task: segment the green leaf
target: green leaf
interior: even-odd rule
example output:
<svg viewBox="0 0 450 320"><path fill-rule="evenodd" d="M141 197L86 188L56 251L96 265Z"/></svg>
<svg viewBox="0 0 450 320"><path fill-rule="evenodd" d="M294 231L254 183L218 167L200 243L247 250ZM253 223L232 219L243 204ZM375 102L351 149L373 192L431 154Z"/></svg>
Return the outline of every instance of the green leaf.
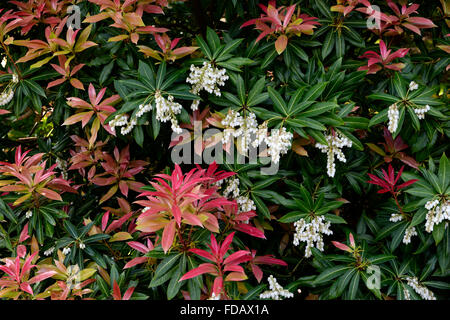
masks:
<svg viewBox="0 0 450 320"><path fill-rule="evenodd" d="M337 266L329 268L325 270L318 276L317 277L314 282L316 284L320 284L334 279L342 274L347 270L352 269L348 266L344 265L345 266L339 265L341 266Z"/></svg>
<svg viewBox="0 0 450 320"><path fill-rule="evenodd" d="M293 119L289 119L285 122L290 125L290 126L302 128L307 127L317 130L324 131L326 130L326 127L319 122L310 118L304 117Z"/></svg>
<svg viewBox="0 0 450 320"><path fill-rule="evenodd" d="M290 41L288 45L288 48L294 52L294 54L298 56L298 57L306 62L310 61L309 60L308 56L304 50L298 46L294 44Z"/></svg>
<svg viewBox="0 0 450 320"><path fill-rule="evenodd" d="M167 288L167 299L170 300L175 297L178 293L180 289L183 284L183 282L179 282L179 278L180 279L182 275L180 270L178 268L172 275L172 277Z"/></svg>
<svg viewBox="0 0 450 320"><path fill-rule="evenodd" d="M271 87L267 87L268 92L269 96L270 97L274 104L275 110L280 113L286 115L288 115L287 111L287 107L285 102L281 96L276 90Z"/></svg>
<svg viewBox="0 0 450 320"><path fill-rule="evenodd" d="M254 300L258 298L260 293L262 293L267 286L266 284L261 284L259 285L254 287L249 290L248 291L242 299L243 300Z"/></svg>
<svg viewBox="0 0 450 320"><path fill-rule="evenodd" d="M399 101L400 99L394 96L384 93L376 93L369 95L367 98L371 100L380 100L391 103L395 103Z"/></svg>
<svg viewBox="0 0 450 320"><path fill-rule="evenodd" d="M351 268L353 269L350 269L341 276L337 281L337 290L338 296L340 296L347 286L349 282L352 278L355 272L357 273L358 272L357 269Z"/></svg>
<svg viewBox="0 0 450 320"><path fill-rule="evenodd" d="M236 78L236 87L239 99L240 99L241 105L244 105L246 101L246 93L245 86L243 78L239 75L237 75Z"/></svg>
<svg viewBox="0 0 450 320"><path fill-rule="evenodd" d="M308 213L303 212L299 211L294 211L285 215L278 219L279 222L284 223L291 223L299 220L308 216Z"/></svg>
<svg viewBox="0 0 450 320"><path fill-rule="evenodd" d="M138 72L140 79L146 83L152 90L155 90L155 81L154 72L149 65L140 60L139 63Z"/></svg>
<svg viewBox="0 0 450 320"><path fill-rule="evenodd" d="M345 117L343 120L344 120L345 126L356 129L361 129L365 130L367 129L369 124L369 120L362 117L353 116L349 117Z"/></svg>
<svg viewBox="0 0 450 320"><path fill-rule="evenodd" d="M221 57L225 57L228 54L234 51L240 44L244 39L235 39L225 45L224 49L221 51L216 60L218 62L222 62Z"/></svg>
<svg viewBox="0 0 450 320"><path fill-rule="evenodd" d="M165 78L166 72L166 63L165 61L161 63L158 69L158 70L156 78L156 89L160 89L161 88Z"/></svg>
<svg viewBox="0 0 450 320"><path fill-rule="evenodd" d="M262 92L265 86L265 78L263 77L259 79L251 89L248 94L247 101L247 106L250 107L257 104L254 102L257 100L258 94L259 96Z"/></svg>
<svg viewBox="0 0 450 320"><path fill-rule="evenodd" d="M445 220L437 225L434 225L432 233L436 245L438 245L442 240L444 236L445 232Z"/></svg>
<svg viewBox="0 0 450 320"><path fill-rule="evenodd" d="M17 224L18 222L16 217L14 213L10 207L0 198L0 213L1 213L9 219L12 223Z"/></svg>
<svg viewBox="0 0 450 320"><path fill-rule="evenodd" d="M357 291L358 291L360 275L359 274L359 270L353 277L349 285L348 292L348 296L349 300L354 300L356 297Z"/></svg>
<svg viewBox="0 0 450 320"><path fill-rule="evenodd" d="M216 33L212 28L208 27L207 26L206 36L209 47L210 48L211 48L214 53L219 47L220 45L220 39Z"/></svg>
<svg viewBox="0 0 450 320"><path fill-rule="evenodd" d="M261 199L253 193L252 192L251 197L255 203L255 204L257 208L257 213L259 214L261 213L264 218L270 219L270 211Z"/></svg>
<svg viewBox="0 0 450 320"><path fill-rule="evenodd" d="M165 273L160 275L159 277L154 276L151 281L149 285L149 288L152 288L157 287L163 284L172 278L173 274L178 270L179 270L177 265Z"/></svg>
<svg viewBox="0 0 450 320"><path fill-rule="evenodd" d="M398 95L403 99L407 98L406 97L406 93L404 83L403 83L404 81L402 77L399 72L396 72L393 78L390 79L392 79L392 83Z"/></svg>
<svg viewBox="0 0 450 320"><path fill-rule="evenodd" d="M450 162L446 156L445 152L441 157L440 159L438 173L439 181L440 187L441 185L441 190L446 191L450 182Z"/></svg>
<svg viewBox="0 0 450 320"><path fill-rule="evenodd" d="M133 130L133 135L136 142L140 147L143 147L144 138L144 134L142 126L136 126Z"/></svg>
<svg viewBox="0 0 450 320"><path fill-rule="evenodd" d="M339 131L350 140L352 141L352 147L355 147L357 150L364 151L364 147L362 143L352 134L346 130L340 129Z"/></svg>
<svg viewBox="0 0 450 320"><path fill-rule="evenodd" d="M407 110L411 120L412 120L411 124L412 122L413 127L417 132L420 131L420 123L419 119L414 111L412 107L406 107Z"/></svg>
<svg viewBox="0 0 450 320"><path fill-rule="evenodd" d="M327 220L334 224L345 224L347 223L344 218L341 217L334 214L325 214L326 220Z"/></svg>
<svg viewBox="0 0 450 320"><path fill-rule="evenodd" d="M388 108L386 108L384 109L370 119L369 124L369 128L375 125L385 121L388 120Z"/></svg>
<svg viewBox="0 0 450 320"><path fill-rule="evenodd" d="M201 50L209 60L212 60L212 55L210 50L208 46L205 41L204 41L202 37L198 36L196 36L196 39L197 43Z"/></svg>
<svg viewBox="0 0 450 320"><path fill-rule="evenodd" d="M152 282L167 273L175 264L181 257L183 253L179 253L175 254L171 254L161 261L157 268L153 279Z"/></svg>
<svg viewBox="0 0 450 320"><path fill-rule="evenodd" d="M407 223L406 221L399 221L401 222L394 223L390 223L381 230L380 231L377 235L375 240L377 241L382 239L384 238L395 231L396 230Z"/></svg>
<svg viewBox="0 0 450 320"><path fill-rule="evenodd" d="M102 70L99 77L99 82L102 86L109 77L113 68L114 64L114 60L113 60L105 66Z"/></svg>
<svg viewBox="0 0 450 320"><path fill-rule="evenodd" d="M291 115L294 108L294 107L298 105L303 94L305 88L304 87L300 87L302 88L297 89L291 97L287 106L288 111Z"/></svg>
<svg viewBox="0 0 450 320"><path fill-rule="evenodd" d="M368 258L368 261L372 264L378 264L395 259L397 257L394 255L383 254L374 256Z"/></svg>
<svg viewBox="0 0 450 320"><path fill-rule="evenodd" d="M76 228L72 223L67 220L65 220L64 223L65 229L68 231L72 238L77 239L78 237L78 233Z"/></svg>
<svg viewBox="0 0 450 320"><path fill-rule="evenodd" d="M322 93L326 87L328 83L329 82L321 82L311 87L305 94L302 98L303 101L315 101Z"/></svg>
<svg viewBox="0 0 450 320"><path fill-rule="evenodd" d="M274 50L272 50L268 52L262 61L261 64L260 68L263 69L265 69L278 55L276 51Z"/></svg>
<svg viewBox="0 0 450 320"><path fill-rule="evenodd" d="M34 81L32 80L23 80L24 82L27 86L29 88L34 92L40 96L41 96L44 98L46 98L46 95L44 89Z"/></svg>
<svg viewBox="0 0 450 320"><path fill-rule="evenodd" d="M325 38L323 43L321 52L322 56L322 59L324 59L330 54L333 49L335 42L334 35L334 31L331 29L330 29Z"/></svg>

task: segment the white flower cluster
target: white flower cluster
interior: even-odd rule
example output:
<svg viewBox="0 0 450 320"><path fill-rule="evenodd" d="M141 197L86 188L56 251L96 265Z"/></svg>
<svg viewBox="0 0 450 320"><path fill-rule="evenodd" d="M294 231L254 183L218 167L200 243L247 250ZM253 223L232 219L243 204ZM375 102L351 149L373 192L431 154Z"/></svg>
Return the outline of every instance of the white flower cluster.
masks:
<svg viewBox="0 0 450 320"><path fill-rule="evenodd" d="M45 251L44 250L44 255L47 256L51 255L54 251L55 249L55 247L53 246L51 247Z"/></svg>
<svg viewBox="0 0 450 320"><path fill-rule="evenodd" d="M7 105L12 100L14 96L14 91L13 89L9 84L6 89L0 94L0 107L3 106ZM13 75L12 73L12 78L11 82L14 84L18 83L19 81L18 76L14 73Z"/></svg>
<svg viewBox="0 0 450 320"><path fill-rule="evenodd" d="M426 218L425 228L428 233L433 232L434 226L439 224L445 220L450 220L450 201L446 200L441 202L437 199L433 201L428 201L425 205L425 207L428 211Z"/></svg>
<svg viewBox="0 0 450 320"><path fill-rule="evenodd" d="M276 279L272 274L268 278L269 286L270 290L268 290L260 294L260 298L263 299L267 299L280 300L283 298L291 298L295 295L292 293L285 289L279 284L278 283Z"/></svg>
<svg viewBox="0 0 450 320"><path fill-rule="evenodd" d="M405 231L405 233L402 241L403 241L404 244L409 244L411 241L411 237L414 236L418 235L416 231L415 227L408 227ZM390 219L388 219L392 222L397 222L403 220L404 218L402 214L398 214L392 213Z"/></svg>
<svg viewBox="0 0 450 320"><path fill-rule="evenodd" d="M64 255L68 255L71 251L71 248L69 247L65 247L62 251L62 252Z"/></svg>
<svg viewBox="0 0 450 320"><path fill-rule="evenodd" d="M418 108L414 108L414 111L418 118L420 119L424 119L425 117L425 113L426 113L430 110L430 106L428 105L424 106L426 107Z"/></svg>
<svg viewBox="0 0 450 320"><path fill-rule="evenodd" d="M389 221L393 222L397 222L402 220L403 219L403 215L401 214L397 214L393 213L390 218Z"/></svg>
<svg viewBox="0 0 450 320"><path fill-rule="evenodd" d="M405 288L404 287L403 292L405 300L411 300L411 297L409 291Z"/></svg>
<svg viewBox="0 0 450 320"><path fill-rule="evenodd" d="M251 140L256 134L258 125L255 113L250 113L244 118L237 112L232 109L222 121L221 124L226 127L223 134L222 141L225 144L229 142L231 136L238 139L238 145L240 149L243 153L247 153L251 143L253 144Z"/></svg>
<svg viewBox="0 0 450 320"><path fill-rule="evenodd" d="M436 300L436 298L433 293L433 292L423 285L419 283L417 277L406 277L407 283L408 285L414 289L416 293L417 293L425 300Z"/></svg>
<svg viewBox="0 0 450 320"><path fill-rule="evenodd" d="M0 94L0 107L8 104L13 99L14 95L14 91L10 88L8 88L8 89L2 92L2 94Z"/></svg>
<svg viewBox="0 0 450 320"><path fill-rule="evenodd" d="M268 145L267 153L271 156L273 163L278 163L280 159L280 155L287 153L291 146L293 135L292 133L286 131L285 127L278 129L272 129L269 136L266 122L258 126L255 113L250 113L244 118L237 112L231 109L221 123L225 128L223 133L222 142L225 144L229 142L231 137L238 138L238 146L242 153L246 154L250 146L256 148L264 142Z"/></svg>
<svg viewBox="0 0 450 320"><path fill-rule="evenodd" d="M221 296L220 294L217 295L213 292L211 296L206 300L220 300Z"/></svg>
<svg viewBox="0 0 450 320"><path fill-rule="evenodd" d="M285 127L278 129L272 129L270 136L266 137L265 141L268 146L268 153L271 157L274 163L278 163L280 159L280 154L286 154L291 146L293 135L292 133L286 131Z"/></svg>
<svg viewBox="0 0 450 320"><path fill-rule="evenodd" d="M33 213L32 210L28 210L25 215L26 215L26 219L27 217L28 219L32 217Z"/></svg>
<svg viewBox="0 0 450 320"><path fill-rule="evenodd" d="M227 179L225 190L224 188L222 192L224 197L235 199L238 205L238 212L246 212L256 210L256 205L255 207L254 201L245 195L240 195L239 183L240 183L239 179L235 177L231 177ZM223 185L223 180L217 182L216 185Z"/></svg>
<svg viewBox="0 0 450 320"><path fill-rule="evenodd" d="M326 220L323 216L315 216L309 224L303 218L293 223L296 229L296 233L294 234L293 245L298 246L300 242L306 242L305 255L306 259L312 255L311 248L315 246L318 250L323 251L323 234L330 235L334 233L329 229L331 224L330 222Z"/></svg>
<svg viewBox="0 0 450 320"><path fill-rule="evenodd" d="M79 243L79 248L83 250L84 249L86 248L86 245L82 242Z"/></svg>
<svg viewBox="0 0 450 320"><path fill-rule="evenodd" d="M203 67L196 67L193 65L191 65L190 70L191 71L186 81L192 85L191 93L198 94L202 89L210 93L214 93L216 96L220 96L221 94L219 86L225 86L225 81L229 79L228 75L226 75L226 69L220 69L215 67L209 62L203 62ZM194 100L190 108L194 111L198 109L199 100Z"/></svg>
<svg viewBox="0 0 450 320"><path fill-rule="evenodd" d="M223 134L222 138L222 142L225 144L229 142L231 136L236 137L240 135L236 133L239 131L244 131L239 128L240 129L234 129L244 125L244 119L239 113L234 110L230 110L226 116L221 122L222 125L226 127Z"/></svg>
<svg viewBox="0 0 450 320"><path fill-rule="evenodd" d="M256 210L256 207L253 200L252 200L247 196L239 196L236 200L239 206L239 212L246 212L254 210Z"/></svg>
<svg viewBox="0 0 450 320"><path fill-rule="evenodd" d="M3 68L5 68L7 63L7 59L5 55L5 58L4 56L1 62L2 69Z"/></svg>
<svg viewBox="0 0 450 320"><path fill-rule="evenodd" d="M419 87L417 83L413 81L411 81L409 85L409 90L412 91L417 90Z"/></svg>
<svg viewBox="0 0 450 320"><path fill-rule="evenodd" d="M137 119L133 117L130 120L126 125L121 128L121 133L122 135L126 135L131 132L134 127L135 127L137 123Z"/></svg>
<svg viewBox="0 0 450 320"><path fill-rule="evenodd" d="M239 184L240 182L238 178L234 177L230 177L227 182L227 185L224 191L223 190L223 195L228 198L235 198L239 197L240 192L239 188Z"/></svg>
<svg viewBox="0 0 450 320"><path fill-rule="evenodd" d="M182 109L182 105L178 103L173 101L174 97L171 95L168 96L166 100L159 91L156 91L155 95L156 115L156 119L162 122L166 122L170 120L172 124L172 130L177 133L181 133L182 129L179 127L178 122L175 116L176 114L180 114Z"/></svg>
<svg viewBox="0 0 450 320"><path fill-rule="evenodd" d="M399 118L399 112L396 102L389 107L388 114L389 123L388 124L388 130L392 133L393 133L397 130Z"/></svg>
<svg viewBox="0 0 450 320"><path fill-rule="evenodd" d="M115 127L121 127L127 125L128 121L128 116L125 114L121 115L116 115L114 119L113 119L108 123L111 129L115 132Z"/></svg>
<svg viewBox="0 0 450 320"><path fill-rule="evenodd" d="M353 142L346 137L337 132L334 135L332 134L326 136L327 143L329 144L325 145L318 143L315 144L315 147L319 149L324 153L327 153L327 173L329 177L334 177L336 171L335 164L335 154L339 161L346 163L346 159L344 154L341 149L344 147L351 147Z"/></svg>
<svg viewBox="0 0 450 320"><path fill-rule="evenodd" d="M136 118L139 118L144 114L152 110L152 105L150 104L144 104L146 105L141 104L140 106L139 104L138 110L136 114Z"/></svg>
<svg viewBox="0 0 450 320"><path fill-rule="evenodd" d="M155 94L156 119L162 122L166 122L170 120L172 124L171 128L174 132L178 133L182 132L175 115L180 114L182 109L182 105L178 103L173 101L174 99L173 95L168 95L167 99L163 97L160 91L156 91ZM138 106L138 109L134 117L129 120L127 115L117 115L114 119L109 122L109 125L114 132L116 127L121 127L121 134L125 135L131 132L133 128L137 125L137 120L145 114L153 109L152 104L142 104Z"/></svg>
<svg viewBox="0 0 450 320"><path fill-rule="evenodd" d="M405 232L403 240L402 240L404 244L409 244L411 241L411 237L413 236L417 236L418 234L415 228L416 227L408 227Z"/></svg>

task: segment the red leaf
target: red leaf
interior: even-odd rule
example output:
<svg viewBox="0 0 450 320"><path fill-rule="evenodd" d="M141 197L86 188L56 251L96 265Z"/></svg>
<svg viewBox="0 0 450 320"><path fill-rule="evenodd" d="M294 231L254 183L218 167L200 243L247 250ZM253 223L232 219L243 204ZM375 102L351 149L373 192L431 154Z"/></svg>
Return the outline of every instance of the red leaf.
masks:
<svg viewBox="0 0 450 320"><path fill-rule="evenodd" d="M216 266L210 263L205 263L198 266L198 267L191 270L181 277L179 281L181 281L193 278L206 273L213 274L213 275L218 273L217 272Z"/></svg>
<svg viewBox="0 0 450 320"><path fill-rule="evenodd" d="M346 245L336 241L332 241L332 244L338 248L338 249L349 252L352 252L352 250Z"/></svg>
<svg viewBox="0 0 450 320"><path fill-rule="evenodd" d="M175 220L171 220L166 226L164 229L162 237L162 247L165 253L169 250L172 245L174 238L176 229L175 222L176 224Z"/></svg>

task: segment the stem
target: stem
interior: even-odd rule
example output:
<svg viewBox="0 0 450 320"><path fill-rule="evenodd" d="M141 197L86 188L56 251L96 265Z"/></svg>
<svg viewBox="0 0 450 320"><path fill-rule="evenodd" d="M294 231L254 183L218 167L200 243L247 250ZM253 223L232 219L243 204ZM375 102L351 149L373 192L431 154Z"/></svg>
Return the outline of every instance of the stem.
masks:
<svg viewBox="0 0 450 320"><path fill-rule="evenodd" d="M397 206L400 212L400 214L404 215L402 208L398 201L397 197L397 193L393 193L393 196Z"/></svg>
<svg viewBox="0 0 450 320"><path fill-rule="evenodd" d="M3 41L0 41L2 47L11 63L13 64L15 69L16 69L19 79L22 80L23 78L22 74L20 70L16 64L14 60L10 54L8 49L6 45L5 45Z"/></svg>
<svg viewBox="0 0 450 320"><path fill-rule="evenodd" d="M177 232L180 242L181 243L183 247L183 251L187 251L187 248L186 243L183 238L181 230L181 227L177 227Z"/></svg>

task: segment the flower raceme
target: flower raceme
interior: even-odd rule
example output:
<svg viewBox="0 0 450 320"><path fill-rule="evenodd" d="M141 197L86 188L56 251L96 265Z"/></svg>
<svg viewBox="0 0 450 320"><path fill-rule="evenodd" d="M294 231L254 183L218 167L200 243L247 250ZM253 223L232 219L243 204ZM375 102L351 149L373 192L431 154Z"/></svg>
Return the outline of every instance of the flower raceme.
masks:
<svg viewBox="0 0 450 320"><path fill-rule="evenodd" d="M296 5L292 5L288 7L281 6L277 8L275 0L270 0L268 6L266 6L259 4L260 8L265 12L261 14L260 18L252 19L241 25L241 28L252 25L255 25L255 29L261 31L255 42L257 42L268 35L273 35L278 38L275 43L275 47L278 54L280 54L286 49L288 41L288 37L292 34L299 36L303 33L305 34L312 35L317 24L320 25L316 17L311 17L306 14L300 14L298 9L297 15L294 15Z"/></svg>
<svg viewBox="0 0 450 320"><path fill-rule="evenodd" d="M395 59L401 58L407 55L410 49L408 48L402 48L398 50L391 54L391 49L388 50L383 40L380 40L379 45L380 53L373 51L367 51L359 58L364 58L368 59L367 66L358 67L358 71L362 71L367 70L369 74L374 74L381 70L385 68L390 69L396 71L400 71L405 67L405 63L391 63Z"/></svg>

